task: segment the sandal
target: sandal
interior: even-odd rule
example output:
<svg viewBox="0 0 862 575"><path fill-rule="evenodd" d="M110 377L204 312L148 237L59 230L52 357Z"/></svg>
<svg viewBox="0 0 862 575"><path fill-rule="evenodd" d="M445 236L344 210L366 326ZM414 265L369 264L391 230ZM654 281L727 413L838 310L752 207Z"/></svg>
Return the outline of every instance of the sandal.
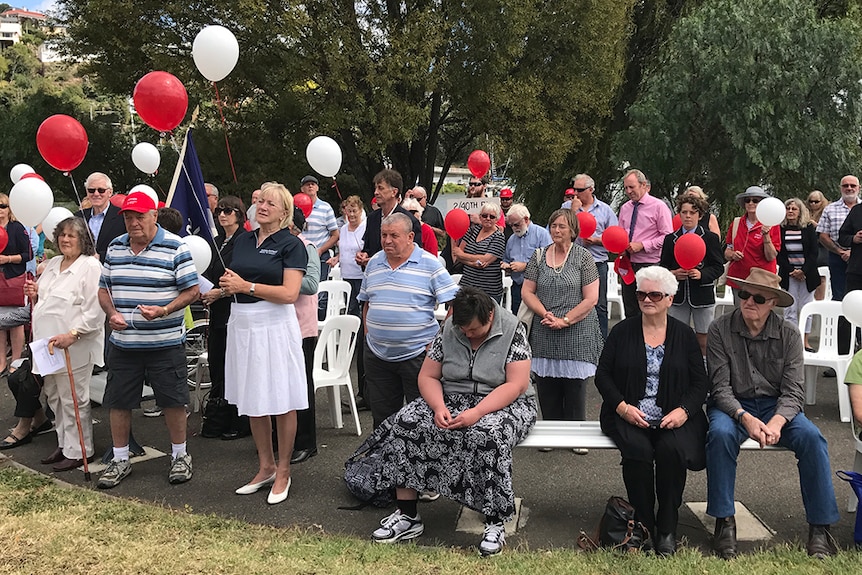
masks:
<svg viewBox="0 0 862 575"><path fill-rule="evenodd" d="M1 442L0 443L0 450L4 450L13 448L22 445L32 442L32 434L27 434L24 438L19 438L13 434L11 432L8 437Z"/></svg>

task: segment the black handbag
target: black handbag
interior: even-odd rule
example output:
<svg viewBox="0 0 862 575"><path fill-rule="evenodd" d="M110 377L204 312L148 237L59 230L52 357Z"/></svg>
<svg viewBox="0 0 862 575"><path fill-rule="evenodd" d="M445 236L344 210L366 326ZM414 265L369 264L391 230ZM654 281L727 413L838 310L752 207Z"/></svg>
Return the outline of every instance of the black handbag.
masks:
<svg viewBox="0 0 862 575"><path fill-rule="evenodd" d="M593 550L601 548L611 549L626 552L635 552L649 546L650 540L649 530L640 522L635 519L635 509L630 503L621 497L613 496L607 502L604 513L594 536L590 537L582 530L578 538L578 546L585 550Z"/></svg>

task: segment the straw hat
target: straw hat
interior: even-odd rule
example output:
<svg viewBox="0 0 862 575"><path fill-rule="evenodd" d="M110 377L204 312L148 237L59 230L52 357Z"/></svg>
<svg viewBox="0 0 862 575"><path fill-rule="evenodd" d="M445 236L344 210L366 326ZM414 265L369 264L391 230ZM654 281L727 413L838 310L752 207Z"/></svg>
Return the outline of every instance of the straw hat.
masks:
<svg viewBox="0 0 862 575"><path fill-rule="evenodd" d="M792 295L780 287L781 277L775 274L756 267L751 269L748 277L744 280L740 278L728 277L728 280L733 281L739 288L752 287L767 291L777 297L777 307L788 307L794 303L794 299Z"/></svg>

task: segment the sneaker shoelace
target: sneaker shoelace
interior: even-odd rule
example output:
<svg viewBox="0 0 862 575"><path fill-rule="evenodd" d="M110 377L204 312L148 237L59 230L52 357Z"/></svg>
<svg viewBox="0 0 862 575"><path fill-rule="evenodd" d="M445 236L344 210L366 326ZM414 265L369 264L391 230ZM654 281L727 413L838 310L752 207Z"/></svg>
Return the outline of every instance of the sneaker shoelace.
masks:
<svg viewBox="0 0 862 575"><path fill-rule="evenodd" d="M407 516L400 511L401 510L397 510L388 516L382 524L383 527L389 529L393 528L396 524Z"/></svg>
<svg viewBox="0 0 862 575"><path fill-rule="evenodd" d="M494 544L498 543L501 537L504 532L504 525L501 523L491 523L485 525L484 534L484 540Z"/></svg>

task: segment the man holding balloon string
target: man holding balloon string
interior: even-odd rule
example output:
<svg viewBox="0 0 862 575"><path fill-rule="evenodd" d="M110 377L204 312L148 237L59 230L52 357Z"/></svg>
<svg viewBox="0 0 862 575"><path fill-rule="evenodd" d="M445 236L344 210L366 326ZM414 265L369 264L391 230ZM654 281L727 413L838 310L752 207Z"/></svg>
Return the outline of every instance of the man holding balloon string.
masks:
<svg viewBox="0 0 862 575"><path fill-rule="evenodd" d="M708 329L714 318L715 302L714 282L723 274L723 256L719 237L699 224L700 218L709 213L709 206L705 200L694 194L685 194L677 198L677 209L682 223L679 229L666 236L662 248L660 265L671 271L679 282L679 289L667 314L687 325L693 320L697 340L705 360Z"/></svg>
<svg viewBox="0 0 862 575"><path fill-rule="evenodd" d="M186 421L185 406L189 400L183 330L184 308L199 298L197 273L189 248L179 237L158 227L156 204L145 192L133 192L127 197L121 210L128 232L112 241L108 248L99 287L99 301L109 320L110 329L109 372L103 404L110 408L111 429L113 442L113 459L98 481L98 488L105 489L116 487L131 471L129 456L129 437L132 409L139 408L145 374L155 394L156 403L163 408L172 446L172 457L169 478L171 484L184 483L192 478L192 459L186 450Z"/></svg>

